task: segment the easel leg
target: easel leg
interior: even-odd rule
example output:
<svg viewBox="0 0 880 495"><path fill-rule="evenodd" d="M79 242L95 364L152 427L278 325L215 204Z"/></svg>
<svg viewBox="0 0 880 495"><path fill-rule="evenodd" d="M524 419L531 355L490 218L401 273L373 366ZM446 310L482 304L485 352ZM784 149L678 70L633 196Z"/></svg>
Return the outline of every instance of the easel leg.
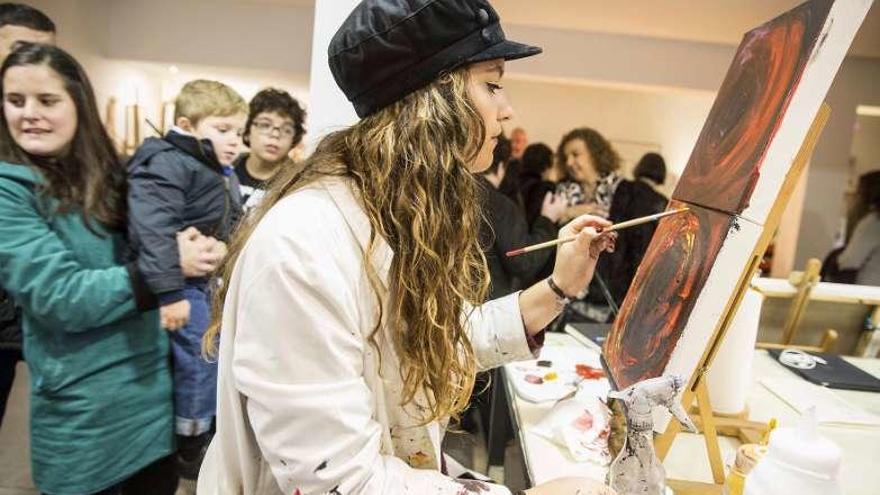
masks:
<svg viewBox="0 0 880 495"><path fill-rule="evenodd" d="M714 482L718 484L723 484L725 479L723 462L722 462L716 427L707 389L706 390L705 379L701 379L696 389L697 401L702 422L704 438L708 454Z"/></svg>

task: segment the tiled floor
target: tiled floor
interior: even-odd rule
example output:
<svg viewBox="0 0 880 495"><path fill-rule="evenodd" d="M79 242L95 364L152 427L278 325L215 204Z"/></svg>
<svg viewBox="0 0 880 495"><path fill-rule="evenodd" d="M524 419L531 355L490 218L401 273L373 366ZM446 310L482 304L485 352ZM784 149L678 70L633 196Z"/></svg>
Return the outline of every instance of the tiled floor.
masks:
<svg viewBox="0 0 880 495"><path fill-rule="evenodd" d="M29 459L30 455L28 437L28 386L26 365L20 362L16 371L16 379L8 401L7 408L0 430L0 495L30 495L38 493L31 482Z"/></svg>

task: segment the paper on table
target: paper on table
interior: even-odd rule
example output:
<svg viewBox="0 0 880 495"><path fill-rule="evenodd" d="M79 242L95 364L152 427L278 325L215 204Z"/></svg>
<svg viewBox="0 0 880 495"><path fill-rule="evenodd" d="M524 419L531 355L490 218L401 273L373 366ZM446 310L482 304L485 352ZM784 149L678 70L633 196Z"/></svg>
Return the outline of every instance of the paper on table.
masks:
<svg viewBox="0 0 880 495"><path fill-rule="evenodd" d="M845 400L831 390L800 379L772 379L767 378L758 380L762 385L796 410L801 413L811 406L815 406L817 418L820 424L825 425L880 427L880 417L867 412Z"/></svg>
<svg viewBox="0 0 880 495"><path fill-rule="evenodd" d="M608 448L608 438L610 431L611 412L600 399L590 393L579 393L573 397L556 403L551 410L531 431L565 449L576 462L590 462L602 466L607 466L611 460Z"/></svg>

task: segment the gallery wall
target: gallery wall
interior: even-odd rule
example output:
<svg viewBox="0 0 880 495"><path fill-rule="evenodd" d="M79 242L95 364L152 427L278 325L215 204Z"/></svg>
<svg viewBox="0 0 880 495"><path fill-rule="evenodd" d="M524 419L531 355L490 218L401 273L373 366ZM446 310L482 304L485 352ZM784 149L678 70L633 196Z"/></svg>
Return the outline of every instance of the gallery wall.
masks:
<svg viewBox="0 0 880 495"><path fill-rule="evenodd" d="M290 5L243 4L220 0L179 2L164 0L145 2L133 0L40 0L30 2L48 14L58 26L58 44L72 52L85 67L92 81L102 115L106 120L109 100L115 97L116 103L113 118L116 137L122 140L126 134L126 107L138 104L141 116L161 128L161 111L164 103L172 100L185 82L197 78L223 80L248 99L265 86L283 88L306 103L308 95L308 68L311 44L311 9ZM140 136L144 137L155 134L141 121Z"/></svg>

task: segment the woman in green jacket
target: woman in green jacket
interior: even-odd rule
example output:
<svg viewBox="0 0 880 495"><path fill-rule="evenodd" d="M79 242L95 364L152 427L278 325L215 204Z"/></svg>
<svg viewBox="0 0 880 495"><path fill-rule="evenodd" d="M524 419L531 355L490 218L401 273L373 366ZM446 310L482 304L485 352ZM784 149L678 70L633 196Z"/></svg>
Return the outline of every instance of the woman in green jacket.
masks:
<svg viewBox="0 0 880 495"><path fill-rule="evenodd" d="M8 57L0 70L3 109L0 126L0 282L23 308L24 351L31 378L31 445L34 482L44 494L174 493L178 478L170 454L174 451L171 382L168 365L168 338L160 328L154 300L133 265L125 265L125 172L99 119L93 92L84 70L69 54L53 46L33 44L21 47Z"/></svg>

